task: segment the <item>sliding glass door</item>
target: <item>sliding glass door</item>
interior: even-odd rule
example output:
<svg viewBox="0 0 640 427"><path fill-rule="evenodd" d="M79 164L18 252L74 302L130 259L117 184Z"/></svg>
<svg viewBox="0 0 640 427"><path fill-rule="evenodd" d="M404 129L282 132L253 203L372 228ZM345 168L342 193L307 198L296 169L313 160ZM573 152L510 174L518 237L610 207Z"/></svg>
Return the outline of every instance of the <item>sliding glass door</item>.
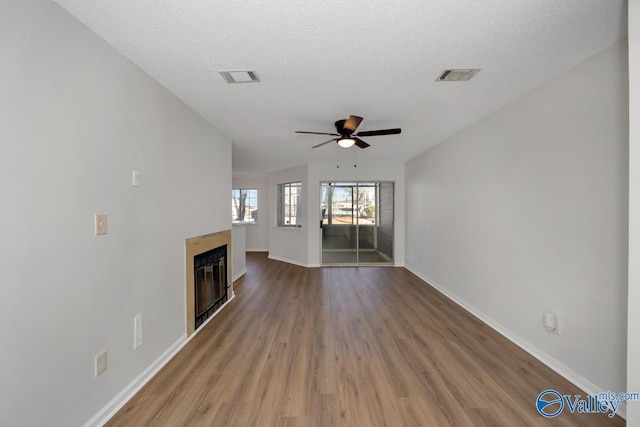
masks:
<svg viewBox="0 0 640 427"><path fill-rule="evenodd" d="M393 264L393 182L321 182L321 220L322 264L350 264L354 265L371 264Z"/></svg>

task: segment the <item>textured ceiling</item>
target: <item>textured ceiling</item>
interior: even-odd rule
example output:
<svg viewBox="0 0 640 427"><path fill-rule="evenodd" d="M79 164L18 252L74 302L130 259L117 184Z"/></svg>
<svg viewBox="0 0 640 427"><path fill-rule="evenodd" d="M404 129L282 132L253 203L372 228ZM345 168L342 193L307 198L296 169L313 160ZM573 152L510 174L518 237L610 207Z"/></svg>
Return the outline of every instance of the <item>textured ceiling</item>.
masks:
<svg viewBox="0 0 640 427"><path fill-rule="evenodd" d="M316 161L335 161L338 149L333 143L314 150L310 147L327 139L322 136L293 134L295 130L334 132L334 122L351 114L366 118L357 131L402 127L402 134L364 138L372 147L358 151L358 161L408 160L626 36L626 0L353 0L349 1L259 0L55 0L230 137L233 141L233 173L258 173ZM254 69L262 82L247 84L226 84L218 70ZM434 82L444 68L482 68L470 82ZM340 156L352 156L343 149Z"/></svg>

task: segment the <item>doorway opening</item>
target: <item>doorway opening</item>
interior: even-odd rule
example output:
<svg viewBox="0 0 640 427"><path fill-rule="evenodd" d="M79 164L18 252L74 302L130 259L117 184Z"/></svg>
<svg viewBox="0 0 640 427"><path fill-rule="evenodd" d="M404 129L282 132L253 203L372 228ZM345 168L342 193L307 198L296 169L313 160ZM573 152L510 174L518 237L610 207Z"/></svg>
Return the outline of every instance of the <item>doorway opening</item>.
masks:
<svg viewBox="0 0 640 427"><path fill-rule="evenodd" d="M321 243L322 247L321 264L326 265L393 265L394 215L394 182L366 182L321 182Z"/></svg>

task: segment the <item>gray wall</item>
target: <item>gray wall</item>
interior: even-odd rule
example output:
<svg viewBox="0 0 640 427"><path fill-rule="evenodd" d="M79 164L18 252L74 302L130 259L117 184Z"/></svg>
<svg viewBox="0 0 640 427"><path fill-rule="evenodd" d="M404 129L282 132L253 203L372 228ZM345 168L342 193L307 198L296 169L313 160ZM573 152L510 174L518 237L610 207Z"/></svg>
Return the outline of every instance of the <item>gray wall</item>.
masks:
<svg viewBox="0 0 640 427"><path fill-rule="evenodd" d="M234 282L246 273L246 243L247 239L246 226L234 224L232 228L232 252L233 250L232 259L233 264L232 267L232 279Z"/></svg>
<svg viewBox="0 0 640 427"><path fill-rule="evenodd" d="M624 391L626 376L628 168L628 123L627 46L623 40L497 112L408 162L406 166L406 230L407 264L413 270L589 392L607 390ZM552 309L559 317L560 335L550 334L542 327L542 312Z"/></svg>
<svg viewBox="0 0 640 427"><path fill-rule="evenodd" d="M185 336L184 238L230 228L229 204L231 184L231 142L137 67L50 0L3 0L0 4L0 197L0 283L3 291L0 300L0 426L76 426L84 424L156 360ZM133 351L133 316L139 312L144 315L144 345ZM109 371L94 379L94 355L107 348ZM93 214L108 213L109 234L94 236ZM132 169L142 170L142 187L131 187Z"/></svg>

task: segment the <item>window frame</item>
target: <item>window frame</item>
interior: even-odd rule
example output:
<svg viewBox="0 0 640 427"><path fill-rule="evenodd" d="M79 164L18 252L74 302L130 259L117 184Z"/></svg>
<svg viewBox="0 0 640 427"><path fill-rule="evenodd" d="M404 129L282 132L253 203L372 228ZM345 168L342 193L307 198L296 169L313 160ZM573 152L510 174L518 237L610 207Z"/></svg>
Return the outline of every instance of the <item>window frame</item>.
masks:
<svg viewBox="0 0 640 427"><path fill-rule="evenodd" d="M276 226L282 228L297 229L302 228L302 181L290 182L277 184L277 215ZM292 188L296 189L295 193L291 192ZM294 213L291 212L292 206L294 207ZM296 222L291 224L293 218Z"/></svg>

